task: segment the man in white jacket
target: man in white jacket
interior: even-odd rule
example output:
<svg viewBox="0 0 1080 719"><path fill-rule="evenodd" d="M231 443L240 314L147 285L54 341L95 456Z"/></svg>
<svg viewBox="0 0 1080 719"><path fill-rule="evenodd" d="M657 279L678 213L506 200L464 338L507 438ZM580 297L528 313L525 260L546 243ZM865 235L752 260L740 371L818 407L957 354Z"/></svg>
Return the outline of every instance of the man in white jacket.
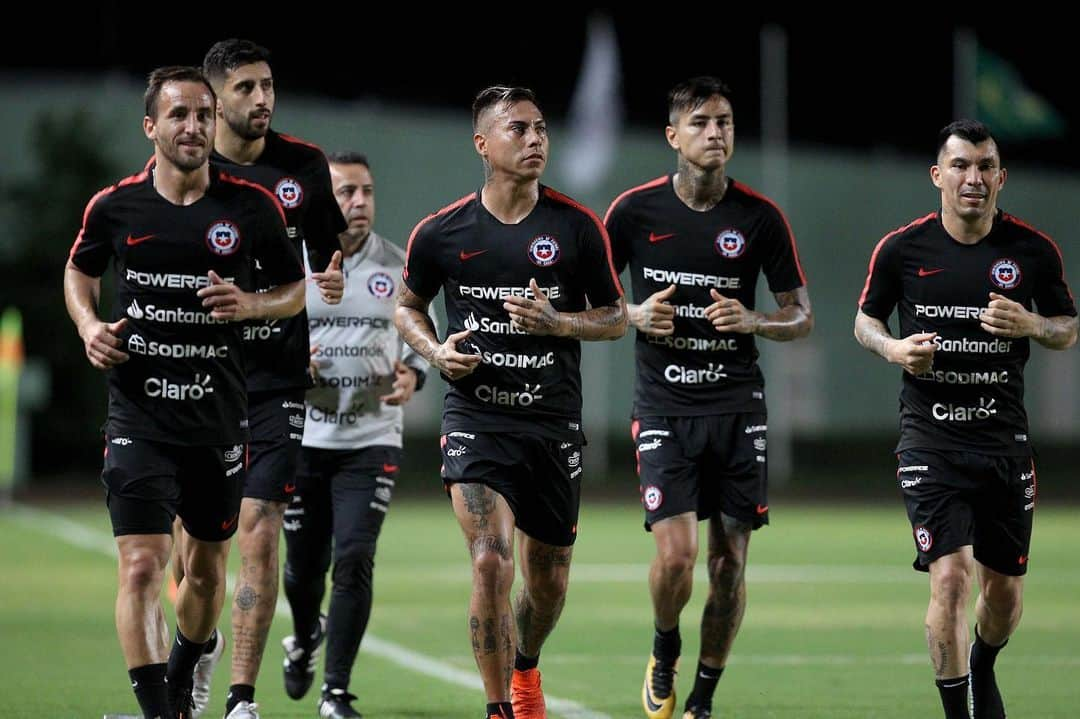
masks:
<svg viewBox="0 0 1080 719"><path fill-rule="evenodd" d="M428 364L401 341L393 324L394 299L404 263L404 252L373 231L375 211L374 184L367 158L357 152L329 156L333 191L349 227L339 236L344 257L342 269L348 279L341 304L310 304L309 325L315 386L305 396L306 421L293 501L285 513L286 558L283 584L293 615L294 634L285 638L284 679L288 695L299 699L311 685L323 637L327 643L325 677L318 709L321 717L344 719L361 716L350 704L357 698L348 692L351 670L371 612L373 560L378 536L390 502L402 455L403 406L423 383ZM333 547L333 567L331 597L327 617L319 614ZM298 643L297 637L311 637L311 641Z"/></svg>

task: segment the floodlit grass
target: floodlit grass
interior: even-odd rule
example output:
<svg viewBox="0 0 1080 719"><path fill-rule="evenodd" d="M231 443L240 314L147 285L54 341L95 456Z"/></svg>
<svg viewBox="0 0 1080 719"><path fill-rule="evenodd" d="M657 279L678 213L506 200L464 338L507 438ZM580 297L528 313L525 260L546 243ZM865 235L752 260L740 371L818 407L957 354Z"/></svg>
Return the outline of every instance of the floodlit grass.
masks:
<svg viewBox="0 0 1080 719"><path fill-rule="evenodd" d="M913 548L900 500L881 506L773 506L772 526L756 533L751 544L748 610L728 668L717 692L717 706L723 719L904 719L942 714L923 645L923 618L928 590L926 577L909 570ZM112 623L116 561L103 505L0 510L0 670L4 717L86 718L136 710ZM351 690L361 697L356 707L372 718L480 718L485 700L480 689L462 684L477 681L464 621L470 582L466 551L446 502L401 501L394 504L384 529L377 558L375 606L368 637L356 664ZM640 717L640 680L651 642L651 615L645 579L653 542L642 530L639 507L586 503L582 515L569 596L562 620L543 651L541 666L548 695L567 702L552 717ZM1065 719L1077 716L1080 668L1080 525L1075 508L1041 508L1037 516L1023 624L999 660L999 678L1011 716ZM265 718L314 717L317 688L300 703L289 700L282 690L280 638L291 630L287 616L279 615L272 629L256 697ZM693 599L683 617L684 655L678 695L689 692L697 648L697 629L704 589L699 572ZM210 719L221 717L228 680L228 656L216 673Z"/></svg>

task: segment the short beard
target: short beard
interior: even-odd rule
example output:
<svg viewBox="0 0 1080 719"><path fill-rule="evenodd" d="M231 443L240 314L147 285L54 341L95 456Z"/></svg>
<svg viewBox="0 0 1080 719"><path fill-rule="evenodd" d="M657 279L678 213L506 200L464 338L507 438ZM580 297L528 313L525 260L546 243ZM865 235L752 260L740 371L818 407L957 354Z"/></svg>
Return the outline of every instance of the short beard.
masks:
<svg viewBox="0 0 1080 719"><path fill-rule="evenodd" d="M249 117L245 116L242 120L238 121L231 117L226 115L226 122L233 133L240 137L246 141L252 141L264 138L270 127L269 120L264 130L256 130L251 126Z"/></svg>

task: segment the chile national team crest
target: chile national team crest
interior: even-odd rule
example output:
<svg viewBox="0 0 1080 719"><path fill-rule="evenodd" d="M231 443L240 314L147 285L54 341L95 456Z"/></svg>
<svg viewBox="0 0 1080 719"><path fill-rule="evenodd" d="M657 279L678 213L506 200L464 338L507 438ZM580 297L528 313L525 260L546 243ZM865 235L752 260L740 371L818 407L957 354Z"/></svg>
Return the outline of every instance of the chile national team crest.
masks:
<svg viewBox="0 0 1080 719"><path fill-rule="evenodd" d="M925 553L929 551L933 545L933 537L931 531L924 526L918 526L913 531L914 537L919 550Z"/></svg>
<svg viewBox="0 0 1080 719"><path fill-rule="evenodd" d="M303 199L303 189L299 182L290 177L284 177L275 185L274 192L279 201L285 208L292 209L300 205Z"/></svg>
<svg viewBox="0 0 1080 719"><path fill-rule="evenodd" d="M537 266L542 267L547 267L555 264L558 260L560 256L560 248L559 244L555 238L549 235L541 235L533 239L529 246L528 253L531 262Z"/></svg>
<svg viewBox="0 0 1080 719"><path fill-rule="evenodd" d="M1018 264L1014 261L1008 258L1003 258L994 262L990 271L990 276L993 283L1002 289L1011 289L1016 287L1020 282L1022 274Z"/></svg>
<svg viewBox="0 0 1080 719"><path fill-rule="evenodd" d="M654 485L650 485L643 490L642 495L642 500L645 507L648 511L656 511L663 504L663 494L661 489Z"/></svg>
<svg viewBox="0 0 1080 719"><path fill-rule="evenodd" d="M746 246L746 241L743 235L736 229L732 228L728 228L721 231L717 236L714 243L716 251L724 257L728 259L734 259L739 257L744 253Z"/></svg>
<svg viewBox="0 0 1080 719"><path fill-rule="evenodd" d="M369 277L367 285L370 293L377 298L381 299L385 299L391 296L394 291L394 282L390 275L383 272L375 272Z"/></svg>
<svg viewBox="0 0 1080 719"><path fill-rule="evenodd" d="M221 220L211 225L207 232L206 241L209 248L212 252L220 256L230 256L238 249L240 242L240 233L235 224L226 220Z"/></svg>

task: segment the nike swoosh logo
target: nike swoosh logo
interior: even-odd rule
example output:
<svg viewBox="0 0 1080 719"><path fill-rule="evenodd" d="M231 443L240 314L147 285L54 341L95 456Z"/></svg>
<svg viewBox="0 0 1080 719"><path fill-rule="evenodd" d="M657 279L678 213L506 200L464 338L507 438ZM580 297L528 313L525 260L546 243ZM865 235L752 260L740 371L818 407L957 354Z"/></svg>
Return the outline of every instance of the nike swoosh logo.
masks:
<svg viewBox="0 0 1080 719"><path fill-rule="evenodd" d="M649 243L656 243L675 236L676 233L662 234L660 235L650 232L649 237Z"/></svg>
<svg viewBox="0 0 1080 719"><path fill-rule="evenodd" d="M646 682L644 696L645 702L647 707L650 712L658 712L662 707L662 703L660 704L654 702Z"/></svg>
<svg viewBox="0 0 1080 719"><path fill-rule="evenodd" d="M134 246L153 238L157 235L151 234L139 237L134 237L129 234L125 243L129 246Z"/></svg>
<svg viewBox="0 0 1080 719"><path fill-rule="evenodd" d="M756 514L762 515L766 513L769 509L768 505L762 505L758 504L756 507Z"/></svg>
<svg viewBox="0 0 1080 719"><path fill-rule="evenodd" d="M947 684L941 685L945 688L953 688L964 685L969 684L966 680L951 684Z"/></svg>
<svg viewBox="0 0 1080 719"><path fill-rule="evenodd" d="M238 513L232 519L222 522L221 527L223 531L228 531L236 522L238 518Z"/></svg>
<svg viewBox="0 0 1080 719"><path fill-rule="evenodd" d="M462 250L459 255L459 259L462 261L466 261L472 258L482 254L489 250L483 250L468 252Z"/></svg>
<svg viewBox="0 0 1080 719"><path fill-rule="evenodd" d="M398 465L392 464L384 463L383 468L384 473L391 473L395 472L399 469Z"/></svg>
<svg viewBox="0 0 1080 719"><path fill-rule="evenodd" d="M938 268L927 270L921 267L920 267L917 273L919 277L925 277L934 275L939 273L945 271L945 268Z"/></svg>

